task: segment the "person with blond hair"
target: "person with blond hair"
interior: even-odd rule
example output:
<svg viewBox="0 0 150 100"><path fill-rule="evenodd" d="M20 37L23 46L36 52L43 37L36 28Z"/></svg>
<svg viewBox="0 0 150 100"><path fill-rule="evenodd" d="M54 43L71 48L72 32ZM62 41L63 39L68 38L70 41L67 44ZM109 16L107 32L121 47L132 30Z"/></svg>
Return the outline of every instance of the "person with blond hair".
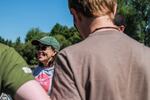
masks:
<svg viewBox="0 0 150 100"><path fill-rule="evenodd" d="M51 98L53 100L150 100L150 55L150 48L147 47L140 43L139 43L120 31L116 25L115 26L113 22L116 11L117 5L117 0L68 0L69 5L69 9L73 17L75 27L77 28L84 40L76 44L66 48L60 51L56 60L55 72L54 79L54 86L52 87Z"/></svg>

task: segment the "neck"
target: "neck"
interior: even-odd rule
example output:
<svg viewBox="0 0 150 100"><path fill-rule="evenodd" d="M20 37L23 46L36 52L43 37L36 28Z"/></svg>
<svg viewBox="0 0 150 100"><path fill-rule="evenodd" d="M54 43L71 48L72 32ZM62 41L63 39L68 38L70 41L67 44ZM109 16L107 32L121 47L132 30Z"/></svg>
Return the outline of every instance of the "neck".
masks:
<svg viewBox="0 0 150 100"><path fill-rule="evenodd" d="M83 39L89 36L89 34L90 34L97 29L103 27L116 27L113 23L113 22L109 15L104 15L106 16L94 17L90 18L82 16L81 17L82 20L78 22L80 22L81 23L77 25L81 26L79 27L79 31L80 33L83 38ZM102 31L107 30L112 30L109 28L105 29L107 28L103 29L100 31L104 30Z"/></svg>
<svg viewBox="0 0 150 100"><path fill-rule="evenodd" d="M52 59L51 57L48 61L44 61L42 62L44 66L48 66L47 67L49 66L49 68L52 63Z"/></svg>
<svg viewBox="0 0 150 100"><path fill-rule="evenodd" d="M48 62L43 62L43 63L44 66L48 66L49 65Z"/></svg>
<svg viewBox="0 0 150 100"><path fill-rule="evenodd" d="M110 16L100 16L102 17L98 17L92 20L94 21L91 21L90 28L90 33L93 33L95 30L100 29L102 29L98 31L111 30L117 28L116 29L118 28L113 24L113 21L108 17ZM113 28L112 29L112 27L113 27ZM114 27L115 27L116 28L114 28Z"/></svg>

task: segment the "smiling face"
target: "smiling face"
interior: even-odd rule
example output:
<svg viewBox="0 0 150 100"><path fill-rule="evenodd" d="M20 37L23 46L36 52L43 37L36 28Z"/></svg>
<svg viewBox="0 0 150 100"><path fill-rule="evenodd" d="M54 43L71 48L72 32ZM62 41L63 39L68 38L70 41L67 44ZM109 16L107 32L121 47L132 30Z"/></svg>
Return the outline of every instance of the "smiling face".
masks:
<svg viewBox="0 0 150 100"><path fill-rule="evenodd" d="M37 46L37 51L38 49L37 53L37 57L38 61L45 65L46 66L48 66L49 62L52 60L56 53L56 52L51 46L39 45L41 46Z"/></svg>

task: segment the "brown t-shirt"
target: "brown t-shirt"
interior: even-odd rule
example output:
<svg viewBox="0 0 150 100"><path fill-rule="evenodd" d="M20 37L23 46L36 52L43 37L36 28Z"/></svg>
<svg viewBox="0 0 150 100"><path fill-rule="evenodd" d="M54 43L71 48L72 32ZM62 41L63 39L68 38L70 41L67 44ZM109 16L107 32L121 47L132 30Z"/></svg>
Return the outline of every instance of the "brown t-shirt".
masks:
<svg viewBox="0 0 150 100"><path fill-rule="evenodd" d="M93 33L87 38L83 41L77 44L64 49L59 53L56 62L53 87L51 95L52 100L150 100L150 72L150 49L132 39L123 33L116 31L112 31L108 31L98 32Z"/></svg>

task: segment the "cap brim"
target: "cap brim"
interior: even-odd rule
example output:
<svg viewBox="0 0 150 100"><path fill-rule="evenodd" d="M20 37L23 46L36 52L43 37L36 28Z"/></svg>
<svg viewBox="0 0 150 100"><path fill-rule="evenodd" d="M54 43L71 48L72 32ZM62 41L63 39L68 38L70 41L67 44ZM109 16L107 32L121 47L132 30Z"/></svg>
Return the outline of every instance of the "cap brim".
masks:
<svg viewBox="0 0 150 100"><path fill-rule="evenodd" d="M41 42L37 40L33 40L31 43L33 44L31 45L39 45L40 43Z"/></svg>

